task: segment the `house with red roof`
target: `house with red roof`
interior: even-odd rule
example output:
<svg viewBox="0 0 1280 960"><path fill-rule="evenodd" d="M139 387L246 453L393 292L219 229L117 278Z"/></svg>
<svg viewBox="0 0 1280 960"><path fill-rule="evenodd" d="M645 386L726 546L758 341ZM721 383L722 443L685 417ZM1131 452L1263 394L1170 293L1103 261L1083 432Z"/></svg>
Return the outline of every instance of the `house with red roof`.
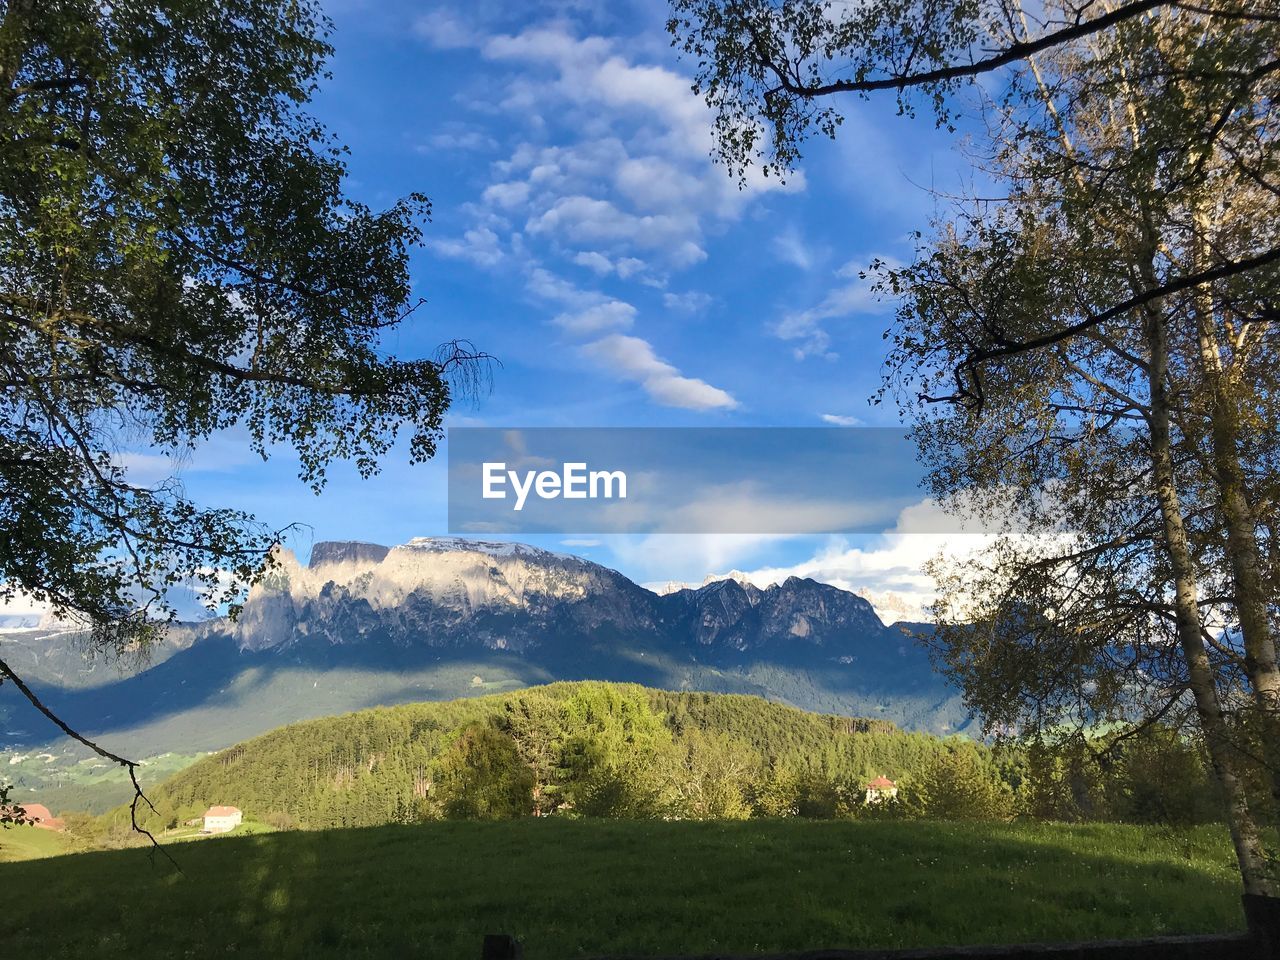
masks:
<svg viewBox="0 0 1280 960"><path fill-rule="evenodd" d="M881 775L868 783L865 796L865 803L875 803L896 798L898 794L898 787L896 783L883 775Z"/></svg>
<svg viewBox="0 0 1280 960"><path fill-rule="evenodd" d="M227 832L242 824L242 812L234 806L215 805L207 809L203 816L203 832L211 834Z"/></svg>
<svg viewBox="0 0 1280 960"><path fill-rule="evenodd" d="M45 805L37 803L23 803L5 808L2 812L18 816L24 823L45 829L60 831L65 828L64 822L59 818L55 817Z"/></svg>

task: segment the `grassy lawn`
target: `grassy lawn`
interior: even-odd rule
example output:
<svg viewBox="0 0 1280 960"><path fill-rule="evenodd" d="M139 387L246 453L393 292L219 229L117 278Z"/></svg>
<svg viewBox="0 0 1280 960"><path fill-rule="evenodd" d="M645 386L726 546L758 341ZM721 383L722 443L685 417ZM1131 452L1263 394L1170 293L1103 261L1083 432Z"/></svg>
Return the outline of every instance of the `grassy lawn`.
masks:
<svg viewBox="0 0 1280 960"><path fill-rule="evenodd" d="M512 932L525 941L528 960L551 960L585 954L792 950L821 946L882 947L1226 931L1244 926L1226 830L1200 829L1184 833L1108 825L877 823L788 821L728 823L595 822L548 819L501 823L449 823L219 838L172 846L183 875L141 850L82 854L0 865L0 887L41 893L10 899L0 917L0 942L13 957L260 957L477 958L485 932Z"/></svg>
<svg viewBox="0 0 1280 960"><path fill-rule="evenodd" d="M69 844L67 840L61 833L28 825L0 827L0 862L14 861L53 856L63 853Z"/></svg>
<svg viewBox="0 0 1280 960"><path fill-rule="evenodd" d="M240 825L229 831L218 834L205 834L200 826L184 826L164 831L157 838L163 843L217 839L232 837L246 837L276 832L274 828L261 822L250 820L244 820Z"/></svg>

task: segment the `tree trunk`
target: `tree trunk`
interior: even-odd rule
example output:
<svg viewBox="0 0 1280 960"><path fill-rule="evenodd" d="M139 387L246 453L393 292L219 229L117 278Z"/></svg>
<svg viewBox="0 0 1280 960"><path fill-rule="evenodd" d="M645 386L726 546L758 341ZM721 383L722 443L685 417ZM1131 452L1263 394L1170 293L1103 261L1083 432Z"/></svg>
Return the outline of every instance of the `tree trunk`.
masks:
<svg viewBox="0 0 1280 960"><path fill-rule="evenodd" d="M7 5L5 15L0 20L0 90L9 93L22 66L22 59L30 43L31 18L35 5L35 0L12 0Z"/></svg>
<svg viewBox="0 0 1280 960"><path fill-rule="evenodd" d="M1173 468L1168 389L1168 350L1163 318L1157 309L1146 310L1146 334L1150 353L1151 453L1157 498L1164 523L1167 549L1174 578L1177 635L1187 665L1189 680L1210 760L1224 798L1229 826L1246 894L1265 896L1277 896L1278 889L1271 876L1256 822L1252 816L1242 782L1236 772L1235 749L1223 715L1214 675L1201 631L1197 579L1187 539Z"/></svg>
<svg viewBox="0 0 1280 960"><path fill-rule="evenodd" d="M1245 667L1259 714L1263 746L1262 751L1273 801L1273 814L1280 815L1280 675L1275 638L1270 624L1255 532L1256 522L1248 497L1238 450L1238 407L1231 370L1225 369L1219 346L1211 293L1208 287L1200 287L1193 296L1203 377L1209 390L1214 484L1217 488L1227 534L1227 552L1236 611L1239 618L1245 654ZM1207 254L1203 219L1197 216L1197 270L1206 267Z"/></svg>

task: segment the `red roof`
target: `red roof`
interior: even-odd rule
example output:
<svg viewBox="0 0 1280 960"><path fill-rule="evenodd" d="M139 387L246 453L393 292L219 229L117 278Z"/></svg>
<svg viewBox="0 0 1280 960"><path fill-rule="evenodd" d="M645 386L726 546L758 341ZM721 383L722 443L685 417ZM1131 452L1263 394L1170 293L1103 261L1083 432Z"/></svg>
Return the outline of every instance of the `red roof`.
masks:
<svg viewBox="0 0 1280 960"><path fill-rule="evenodd" d="M221 817L232 816L241 812L238 808L231 806L212 806L205 812L204 817Z"/></svg>
<svg viewBox="0 0 1280 960"><path fill-rule="evenodd" d="M36 822L48 821L54 819L51 813L47 807L41 804L35 803L20 803L25 819Z"/></svg>
<svg viewBox="0 0 1280 960"><path fill-rule="evenodd" d="M19 817L22 822L38 827L53 830L62 830L65 825L61 819L53 816L47 807L38 803L19 803L19 804L0 807L0 815L7 815L11 817Z"/></svg>
<svg viewBox="0 0 1280 960"><path fill-rule="evenodd" d="M896 783L883 776L879 776L868 784L868 789L896 789Z"/></svg>

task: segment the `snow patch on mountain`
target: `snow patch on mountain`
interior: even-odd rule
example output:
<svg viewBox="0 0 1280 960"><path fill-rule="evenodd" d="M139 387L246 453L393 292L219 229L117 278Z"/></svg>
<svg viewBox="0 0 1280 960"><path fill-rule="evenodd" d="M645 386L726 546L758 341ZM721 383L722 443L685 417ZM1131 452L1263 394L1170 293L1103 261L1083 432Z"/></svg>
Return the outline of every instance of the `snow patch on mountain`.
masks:
<svg viewBox="0 0 1280 960"><path fill-rule="evenodd" d="M684 590L697 590L711 585L718 582L732 581L744 586L751 586L761 589L766 589L770 586L778 585L778 581L760 582L750 574L737 570L732 570L724 574L714 574L706 576L701 583L670 581L644 584L645 588L653 592L664 596Z"/></svg>

